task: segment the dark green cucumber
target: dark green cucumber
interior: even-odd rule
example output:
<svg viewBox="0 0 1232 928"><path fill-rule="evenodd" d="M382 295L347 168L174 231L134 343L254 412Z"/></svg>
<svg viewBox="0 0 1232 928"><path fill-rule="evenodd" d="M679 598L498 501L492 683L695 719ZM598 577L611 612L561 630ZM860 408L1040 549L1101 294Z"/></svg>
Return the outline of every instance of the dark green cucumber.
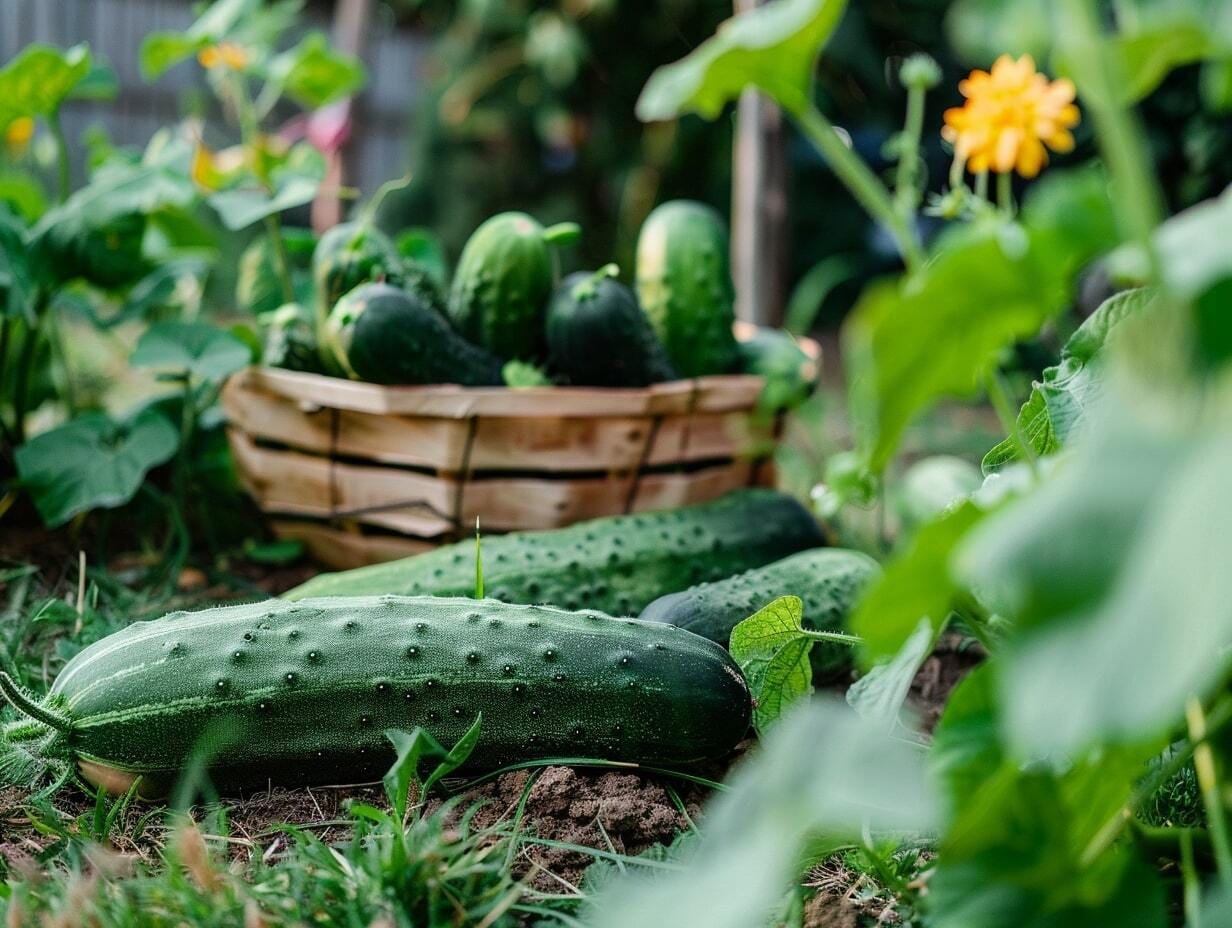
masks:
<svg viewBox="0 0 1232 928"><path fill-rule="evenodd" d="M300 304L290 302L261 317L260 321L263 332L263 364L290 370L324 374L312 313Z"/></svg>
<svg viewBox="0 0 1232 928"><path fill-rule="evenodd" d="M820 373L819 362L804 351L793 336L781 329L759 327L747 338L738 343L742 371L759 376L766 381L758 403L762 409L776 411L794 408L808 399L816 387Z"/></svg>
<svg viewBox="0 0 1232 928"><path fill-rule="evenodd" d="M375 283L360 286L340 299L328 319L327 335L337 363L352 378L385 385L450 383L466 385L499 385L503 383L501 360L464 340L451 329L445 319L416 295L386 284Z"/></svg>
<svg viewBox="0 0 1232 928"><path fill-rule="evenodd" d="M678 378L665 350L641 309L632 291L614 278L619 269L611 263L595 273L579 272L566 277L553 295L548 308L546 326L549 361L571 384L610 387L641 387Z"/></svg>
<svg viewBox="0 0 1232 928"><path fill-rule="evenodd" d="M576 236L576 225L564 224L546 229L531 216L518 212L506 212L489 218L476 229L465 245L456 268L449 300L449 314L455 328L467 339L504 359L539 361L545 354L544 315L556 278L555 260L551 250L552 243Z"/></svg>
<svg viewBox="0 0 1232 928"><path fill-rule="evenodd" d="M728 373L737 365L737 348L732 329L734 318L734 290L729 267L727 226L715 210L702 203L680 200L662 204L648 216L638 236L636 265L637 293L641 304L662 341L677 372L686 377Z"/></svg>
<svg viewBox="0 0 1232 928"><path fill-rule="evenodd" d="M144 793L164 791L200 752L215 783L223 788L366 781L382 776L395 757L384 731L421 726L446 745L456 742L482 712L481 735L468 766L488 769L527 760L565 755L661 765L682 765L723 756L746 734L751 704L743 677L722 649L701 637L662 625L539 606L515 606L488 600L385 596L379 597L264 602L169 615L157 621L136 623L84 649L64 667L45 702L34 703L4 676L0 683L17 708L58 734L62 751L89 781L119 793L141 775Z"/></svg>
<svg viewBox="0 0 1232 928"><path fill-rule="evenodd" d="M634 615L659 596L701 581L720 579L824 543L816 521L796 499L768 489L745 489L704 504L673 510L602 518L555 530L484 537L482 545L483 570L487 595L506 602L547 603L569 609L587 606L614 615ZM474 589L475 544L467 540L397 561L317 577L285 594L289 598L385 593L467 595Z"/></svg>
<svg viewBox="0 0 1232 928"><path fill-rule="evenodd" d="M879 569L876 561L861 552L837 548L823 548L802 552L765 566L717 582L705 583L657 599L641 612L641 619L681 627L727 646L734 626L781 595L799 596L804 604L803 625L813 630L838 631L866 585ZM850 664L851 647L817 641L811 653L815 679L826 679Z"/></svg>

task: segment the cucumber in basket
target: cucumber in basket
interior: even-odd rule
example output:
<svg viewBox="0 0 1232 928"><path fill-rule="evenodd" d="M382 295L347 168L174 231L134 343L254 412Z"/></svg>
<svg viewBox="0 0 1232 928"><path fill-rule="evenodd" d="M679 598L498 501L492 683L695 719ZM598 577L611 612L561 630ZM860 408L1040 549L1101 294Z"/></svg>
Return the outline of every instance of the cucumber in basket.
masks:
<svg viewBox="0 0 1232 928"><path fill-rule="evenodd" d="M161 793L202 751L213 781L221 787L354 782L379 778L395 758L384 731L422 726L444 744L455 743L482 713L481 736L468 764L485 769L530 759L569 756L679 766L724 755L746 734L751 708L746 682L725 651L700 636L664 625L538 606L518 606L487 600L386 596L285 602L277 600L170 615L156 621L136 623L84 649L62 670L46 700L39 703L0 673L0 688L17 709L48 728L43 753L74 763L84 779L115 793L127 790L139 776L143 794Z"/></svg>
<svg viewBox="0 0 1232 928"><path fill-rule="evenodd" d="M735 625L780 596L793 595L800 597L804 605L803 623L807 629L821 631L839 631L863 590L879 570L878 562L862 552L839 548L823 548L802 552L773 563L717 582L705 583L656 599L639 615L642 620L666 623L687 629L726 646ZM850 666L851 648L820 641L811 650L811 659L815 678L821 681Z"/></svg>
<svg viewBox="0 0 1232 928"><path fill-rule="evenodd" d="M706 580L716 580L775 561L790 554L825 544L819 527L807 510L793 497L767 489L755 488L736 491L712 502L679 509L601 518L560 529L485 537L481 547L486 594L509 603L548 603L568 610L588 606L613 615L633 615L660 596ZM460 596L473 592L475 579L475 544L467 540L399 560L316 577L285 594L287 598L381 594Z"/></svg>

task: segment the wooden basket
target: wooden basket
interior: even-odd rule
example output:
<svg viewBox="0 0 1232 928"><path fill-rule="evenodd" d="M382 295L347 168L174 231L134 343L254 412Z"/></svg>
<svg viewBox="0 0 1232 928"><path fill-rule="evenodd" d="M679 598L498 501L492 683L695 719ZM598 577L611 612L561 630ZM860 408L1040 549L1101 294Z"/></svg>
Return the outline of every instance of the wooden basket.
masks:
<svg viewBox="0 0 1232 928"><path fill-rule="evenodd" d="M763 380L745 375L706 377L636 389L554 387L519 389L450 386L387 387L271 368L252 368L229 379L222 396L237 473L280 537L300 538L314 558L339 569L405 556L473 533L477 517L485 531L555 528L594 517L684 505L709 500L740 486L773 483L772 457L781 422L755 409Z"/></svg>

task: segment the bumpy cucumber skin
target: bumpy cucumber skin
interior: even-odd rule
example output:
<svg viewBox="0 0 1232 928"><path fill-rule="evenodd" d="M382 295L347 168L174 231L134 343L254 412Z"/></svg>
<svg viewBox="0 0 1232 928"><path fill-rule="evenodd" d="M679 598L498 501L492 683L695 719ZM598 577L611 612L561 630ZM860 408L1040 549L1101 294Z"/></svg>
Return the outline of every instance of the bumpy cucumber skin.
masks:
<svg viewBox="0 0 1232 928"><path fill-rule="evenodd" d="M659 596L707 580L717 580L825 543L816 522L801 504L789 496L768 489L754 488L734 492L712 502L680 509L595 519L562 529L484 537L482 547L485 592L494 599L517 603L547 603L570 610L586 606L613 615L634 615ZM285 594L287 598L391 593L460 596L473 591L475 570L474 541L466 540L405 559L317 577Z"/></svg>
<svg viewBox="0 0 1232 928"><path fill-rule="evenodd" d="M636 259L636 287L638 298L677 371L686 377L728 373L737 366L737 347L732 330L734 318L734 288L730 274L726 225L716 211L703 203L680 200L662 204L648 216L639 234Z"/></svg>
<svg viewBox="0 0 1232 928"><path fill-rule="evenodd" d="M802 552L765 566L716 582L702 584L657 599L643 610L640 617L644 621L661 622L683 628L726 646L735 625L780 596L797 595L804 604L803 625L812 630L839 631L861 592L879 570L878 562L861 552L838 548L822 548ZM812 649L811 658L815 680L826 681L850 666L851 647L818 641Z"/></svg>
<svg viewBox="0 0 1232 928"><path fill-rule="evenodd" d="M498 358L465 341L451 329L445 319L419 297L387 284L364 284L344 296L333 309L327 324L328 338L340 366L356 379L385 385L449 383L468 385L499 385L503 383L501 362Z"/></svg>
<svg viewBox="0 0 1232 928"><path fill-rule="evenodd" d="M540 361L545 355L544 318L554 279L553 259L541 225L526 213L508 212L491 217L479 226L465 244L455 271L448 308L452 324L465 338L506 360Z"/></svg>
<svg viewBox="0 0 1232 928"><path fill-rule="evenodd" d="M391 240L379 229L357 222L345 222L334 226L324 233L317 244L312 257L313 276L320 306L326 315L342 296L363 283L382 280L392 284L399 284L402 280L403 260Z"/></svg>
<svg viewBox="0 0 1232 928"><path fill-rule="evenodd" d="M63 669L50 696L72 723L69 747L84 769L119 771L117 789L136 773L147 777L147 790L167 785L204 747L214 783L230 788L278 782L308 784L354 782L381 777L395 756L383 732L421 726L447 746L459 739L482 711L483 729L469 766L488 769L514 762L556 756L580 756L675 766L723 756L745 735L751 706L744 679L724 651L701 637L668 626L537 606L513 606L489 600L384 596L287 602L277 600L166 616L158 621L137 623L85 649Z"/></svg>
<svg viewBox="0 0 1232 928"><path fill-rule="evenodd" d="M629 288L610 277L579 271L565 278L552 296L548 309L546 327L549 357L552 367L574 384L609 387L641 387L678 378L665 350Z"/></svg>

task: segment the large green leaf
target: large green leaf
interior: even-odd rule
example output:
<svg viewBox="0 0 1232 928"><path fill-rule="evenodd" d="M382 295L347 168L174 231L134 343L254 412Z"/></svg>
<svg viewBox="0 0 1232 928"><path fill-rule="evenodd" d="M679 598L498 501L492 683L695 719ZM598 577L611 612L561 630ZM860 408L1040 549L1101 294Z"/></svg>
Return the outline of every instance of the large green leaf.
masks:
<svg viewBox="0 0 1232 928"><path fill-rule="evenodd" d="M1096 358L1108 337L1125 318L1138 315L1151 305L1153 297L1147 290L1124 291L1108 299L1079 328L1063 347L1058 364L1044 369L1042 381L1034 383L1030 396L1019 412L1016 423L1018 433L1039 456L1050 455L1062 448L1085 417L1086 410L1100 395L1104 381ZM984 472L990 473L1020 458L1018 443L1012 435L988 451L983 460Z"/></svg>
<svg viewBox="0 0 1232 928"><path fill-rule="evenodd" d="M65 51L43 44L31 44L0 70L0 130L8 125L13 119L24 116L46 117L56 113L73 91L91 72L91 61L88 47L83 44L75 46Z"/></svg>
<svg viewBox="0 0 1232 928"><path fill-rule="evenodd" d="M27 258L24 237L25 229L23 223L0 205L0 317L24 315L31 315L30 302L33 291L33 282Z"/></svg>
<svg viewBox="0 0 1232 928"><path fill-rule="evenodd" d="M850 687L846 694L846 701L860 715L892 731L896 727L911 684L923 663L933 651L942 625L933 623L928 617L922 617L916 629L908 638L896 655L876 664Z"/></svg>
<svg viewBox="0 0 1232 928"><path fill-rule="evenodd" d="M272 182L274 189L270 192L255 186L221 191L209 197L209 202L227 228L237 232L267 217L312 202L324 175L324 163L319 154L310 145L302 144L292 148L285 162L273 172Z"/></svg>
<svg viewBox="0 0 1232 928"><path fill-rule="evenodd" d="M807 100L817 58L837 25L846 5L845 0L777 0L735 17L722 24L717 33L682 60L653 72L637 103L637 115L644 121L670 119L693 111L710 120L752 84L789 106Z"/></svg>
<svg viewBox="0 0 1232 928"><path fill-rule="evenodd" d="M1080 267L1117 241L1110 203L1102 176L1087 169L1057 175L1038 187L1024 208L1021 225L993 219L970 225L941 240L931 261L914 275L876 285L864 295L844 326L843 335L853 418L862 462L873 472L882 472L897 448L906 427L942 397L970 397L980 393L1005 347L1033 333L1070 303L1073 278Z"/></svg>
<svg viewBox="0 0 1232 928"><path fill-rule="evenodd" d="M313 33L306 37L295 47L275 57L270 63L268 71L269 78L288 97L306 109L316 109L358 92L365 82L365 69L358 59L332 50L323 34Z"/></svg>
<svg viewBox="0 0 1232 928"><path fill-rule="evenodd" d="M217 0L206 7L198 19L183 32L151 32L143 39L139 53L139 60L143 76L148 80L156 79L169 68L193 55L206 46L228 37L249 18L258 13L263 0Z"/></svg>
<svg viewBox="0 0 1232 928"><path fill-rule="evenodd" d="M891 737L831 700L803 704L781 720L755 753L731 776L730 790L718 795L708 811L702 839L685 871L646 879L633 876L617 882L598 898L593 928L642 928L651 924L684 928L742 928L765 924L771 909L793 883L812 839L825 835L829 847L860 841L865 828L875 833L925 831L935 822L937 805L922 772L923 753L903 739Z"/></svg>
<svg viewBox="0 0 1232 928"><path fill-rule="evenodd" d="M1031 0L956 0L949 8L946 19L947 33L953 46L965 60L974 66L985 68L1001 54L1019 55L1031 54L1041 61L1047 56L1053 41L1052 21L1047 5Z"/></svg>
<svg viewBox="0 0 1232 928"><path fill-rule="evenodd" d="M1091 416L1092 425L1054 476L1034 492L983 523L965 541L954 563L958 574L981 591L999 613L1015 620L1016 632L1003 653L1002 688L1007 733L1017 750L1029 755L1077 752L1094 743L1124 742L1162 735L1180 721L1187 698L1208 693L1227 673L1227 655L1232 643L1232 541L1224 522L1232 519L1232 497L1226 477L1232 465L1232 405L1226 399L1175 396L1158 409L1139 392L1111 391Z"/></svg>
<svg viewBox="0 0 1232 928"><path fill-rule="evenodd" d="M178 446L178 432L164 416L147 409L130 422L118 423L101 413L86 414L62 426L37 436L18 448L15 455L18 475L46 524L51 527L61 525L78 513L97 508L112 508L128 502L136 494L148 470L171 459Z"/></svg>
<svg viewBox="0 0 1232 928"><path fill-rule="evenodd" d="M246 344L228 332L203 323L166 322L151 326L141 337L130 359L133 366L157 368L211 382L217 382L248 365L252 359L251 350Z"/></svg>
<svg viewBox="0 0 1232 928"><path fill-rule="evenodd" d="M922 619L927 621L934 635L949 616L960 588L950 573L949 563L953 550L986 513L974 502L966 501L948 511L932 522L924 525L912 536L906 548L898 552L886 565L883 573L862 596L849 622L850 629L863 639L862 659L869 666L897 655L917 631Z"/></svg>

